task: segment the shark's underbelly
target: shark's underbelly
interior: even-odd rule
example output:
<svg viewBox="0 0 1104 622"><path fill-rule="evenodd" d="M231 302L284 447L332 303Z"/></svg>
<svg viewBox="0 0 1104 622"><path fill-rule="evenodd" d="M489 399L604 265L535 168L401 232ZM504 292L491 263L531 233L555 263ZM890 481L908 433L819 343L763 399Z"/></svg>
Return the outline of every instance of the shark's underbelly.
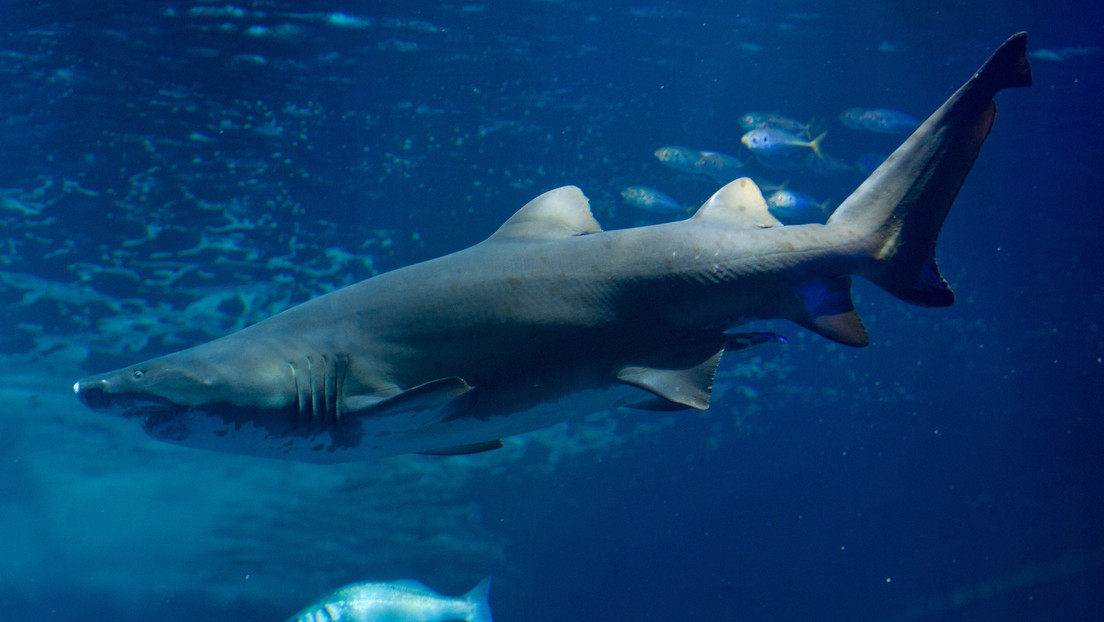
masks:
<svg viewBox="0 0 1104 622"><path fill-rule="evenodd" d="M369 416L355 423L345 422L338 426L357 426L353 429L332 428L310 433L279 434L250 420L229 424L218 418L198 413L184 413L176 424L147 424L145 429L151 436L171 443L223 452L316 463L337 463L369 460L408 453L427 452L481 444L530 431L597 412L635 404L655 397L631 385L616 383L606 388L592 388L564 394L534 403L521 403L504 414L485 415L477 410L454 419L419 426L423 421L441 419L423 412L409 418L409 427L394 418L374 420ZM178 436L173 433L173 427L186 431L186 435Z"/></svg>

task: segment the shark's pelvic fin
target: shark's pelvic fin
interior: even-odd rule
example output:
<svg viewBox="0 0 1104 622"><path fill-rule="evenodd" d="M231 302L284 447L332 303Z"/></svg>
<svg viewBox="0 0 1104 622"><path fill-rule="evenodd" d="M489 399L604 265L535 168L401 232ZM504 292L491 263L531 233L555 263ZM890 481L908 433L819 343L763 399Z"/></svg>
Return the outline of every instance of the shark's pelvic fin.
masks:
<svg viewBox="0 0 1104 622"><path fill-rule="evenodd" d="M758 186L749 178L740 178L727 184L719 190L699 208L692 218L698 220L727 224L733 226L747 228L760 228L779 227L783 225L769 212L767 204Z"/></svg>
<svg viewBox="0 0 1104 622"><path fill-rule="evenodd" d="M995 117L994 95L1004 88L1029 86L1032 80L1026 54L1026 33L1018 33L1006 41L971 79L956 92L909 137L830 217L827 226L853 232L863 239L870 260L855 271L904 301L926 306L948 306L954 302L954 293L940 273L935 258L936 241L942 225L954 199L971 169Z"/></svg>
<svg viewBox="0 0 1104 622"><path fill-rule="evenodd" d="M737 333L733 334L709 334L684 339L677 350L671 352L661 360L642 364L625 366L617 372L616 377L619 381L640 388L654 395L656 399L648 399L632 404L632 408L661 411L681 410L689 408L701 410L708 408L716 370L724 353L749 348L766 342L786 342L785 338L773 333Z"/></svg>
<svg viewBox="0 0 1104 622"><path fill-rule="evenodd" d="M591 212L588 199L577 186L565 186L543 193L514 213L488 240L519 239L555 239L600 232L601 228Z"/></svg>
<svg viewBox="0 0 1104 622"><path fill-rule="evenodd" d="M439 448L430 450L415 452L424 455L438 455L442 456L465 455L480 453L502 448L504 443L499 439L495 440L456 446Z"/></svg>
<svg viewBox="0 0 1104 622"><path fill-rule="evenodd" d="M721 349L705 360L691 367L670 369L651 366L626 366L619 371L616 376L620 381L637 387L653 394L663 401L657 402L649 401L635 404L634 407L649 410L678 410L688 408L703 410L708 408L710 399L714 376L724 351Z"/></svg>

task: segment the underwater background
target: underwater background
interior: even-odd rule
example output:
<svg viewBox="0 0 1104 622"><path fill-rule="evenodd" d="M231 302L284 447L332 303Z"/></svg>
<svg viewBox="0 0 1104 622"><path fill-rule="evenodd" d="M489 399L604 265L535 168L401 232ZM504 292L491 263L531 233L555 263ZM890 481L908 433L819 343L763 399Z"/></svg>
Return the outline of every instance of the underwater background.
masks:
<svg viewBox="0 0 1104 622"><path fill-rule="evenodd" d="M36 2L0 0L0 611L8 619L107 620L283 620L326 591L356 581L414 578L451 596L493 574L492 607L499 622L581 620L1104 620L1104 280L1103 6L1077 2L604 2L525 0L510 2ZM601 413L508 440L499 452L465 457L404 456L369 464L307 465L190 450L155 442L133 422L103 417L81 406L71 392L73 380L219 337L316 295L478 242L533 196L566 183L582 187L599 222L609 230L686 217L625 202L623 189L643 185L695 206L721 186L713 177L674 170L652 155L663 146L680 145L732 155L748 174L838 205L863 178L860 164L892 150L905 137L848 128L839 115L852 107L889 108L923 119L965 81L1002 41L1026 29L1036 85L999 93L997 122L943 229L938 258L959 299L946 310L911 307L859 280L854 295L874 343L851 350L781 321L753 324L791 339L725 358L708 412ZM814 123L832 167L756 158L740 143L742 113L767 111Z"/></svg>

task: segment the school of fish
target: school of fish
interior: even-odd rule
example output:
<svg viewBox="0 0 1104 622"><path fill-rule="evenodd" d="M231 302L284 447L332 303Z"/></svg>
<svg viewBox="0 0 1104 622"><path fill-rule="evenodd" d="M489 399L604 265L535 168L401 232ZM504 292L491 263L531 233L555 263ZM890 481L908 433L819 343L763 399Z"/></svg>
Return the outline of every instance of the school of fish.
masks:
<svg viewBox="0 0 1104 622"><path fill-rule="evenodd" d="M738 121L744 133L738 139L743 149L735 154L678 145L665 145L656 149L653 154L660 164L679 173L684 178L706 180L723 184L742 176L751 176L764 191L771 214L786 224L824 223L831 214L832 198L815 198L807 192L790 188L789 178L811 173L819 177L831 177L839 175L869 175L886 157L884 153L864 151L851 162L833 155L824 145L829 134L825 122L815 118L805 122L777 112L749 111L739 116ZM909 113L895 109L854 107L842 111L835 116L844 129L832 136L843 135L850 130L873 135L901 135L914 131L920 122ZM658 218L673 218L688 212L695 201L683 201L662 189L636 184L622 187L621 196L625 204ZM758 174L763 171L788 177L781 183L774 183ZM891 139L884 146L888 150L893 144Z"/></svg>

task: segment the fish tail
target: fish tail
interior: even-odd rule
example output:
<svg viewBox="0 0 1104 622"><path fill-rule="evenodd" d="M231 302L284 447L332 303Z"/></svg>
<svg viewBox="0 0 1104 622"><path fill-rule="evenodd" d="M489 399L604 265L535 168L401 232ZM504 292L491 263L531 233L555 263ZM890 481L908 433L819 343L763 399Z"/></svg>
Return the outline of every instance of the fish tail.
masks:
<svg viewBox="0 0 1104 622"><path fill-rule="evenodd" d="M821 153L820 144L823 140L827 134L827 131L820 134L809 142L808 145L816 155L820 158L824 157L822 151Z"/></svg>
<svg viewBox="0 0 1104 622"><path fill-rule="evenodd" d="M818 122L818 120L814 117L808 121L808 123L802 128L802 132L806 138L811 138Z"/></svg>
<svg viewBox="0 0 1104 622"><path fill-rule="evenodd" d="M842 234L859 236L862 258L854 271L903 301L925 306L948 306L954 302L954 293L940 272L935 259L936 241L952 203L978 155L995 117L994 95L1001 89L1031 85L1031 76L1026 54L1026 33L1017 33L997 49L983 67L918 128L829 218L827 226L839 230Z"/></svg>
<svg viewBox="0 0 1104 622"><path fill-rule="evenodd" d="M463 596L465 600L474 605L474 609L470 616L466 618L467 622L493 622L489 601L489 593L491 585L491 577L489 576L478 583L478 584Z"/></svg>

